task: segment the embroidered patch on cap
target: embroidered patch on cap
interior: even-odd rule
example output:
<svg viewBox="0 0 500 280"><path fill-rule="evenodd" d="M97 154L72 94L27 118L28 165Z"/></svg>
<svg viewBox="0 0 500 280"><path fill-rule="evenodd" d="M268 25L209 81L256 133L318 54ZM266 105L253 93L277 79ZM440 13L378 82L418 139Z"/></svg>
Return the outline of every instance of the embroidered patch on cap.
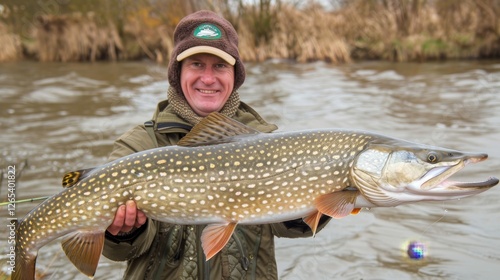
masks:
<svg viewBox="0 0 500 280"><path fill-rule="evenodd" d="M193 33L195 37L203 39L220 39L222 36L220 29L214 25L210 24L203 24L201 25L200 25L195 29Z"/></svg>

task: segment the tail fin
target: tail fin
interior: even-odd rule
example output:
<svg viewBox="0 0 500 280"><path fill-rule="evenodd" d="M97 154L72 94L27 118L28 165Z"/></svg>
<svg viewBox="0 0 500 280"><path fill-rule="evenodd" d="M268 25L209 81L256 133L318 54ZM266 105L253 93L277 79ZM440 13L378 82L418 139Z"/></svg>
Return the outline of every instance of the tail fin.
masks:
<svg viewBox="0 0 500 280"><path fill-rule="evenodd" d="M12 269L11 280L34 280L35 278L36 255L28 259L27 260L22 257L22 252L18 248L18 243L16 240L16 250L15 265Z"/></svg>
<svg viewBox="0 0 500 280"><path fill-rule="evenodd" d="M35 280L35 269L36 265L37 251L34 251L34 254L29 252L26 247L26 240L20 240L23 235L23 231L19 229L22 222L19 222L16 229L15 248L15 262L13 267L11 267L11 280Z"/></svg>

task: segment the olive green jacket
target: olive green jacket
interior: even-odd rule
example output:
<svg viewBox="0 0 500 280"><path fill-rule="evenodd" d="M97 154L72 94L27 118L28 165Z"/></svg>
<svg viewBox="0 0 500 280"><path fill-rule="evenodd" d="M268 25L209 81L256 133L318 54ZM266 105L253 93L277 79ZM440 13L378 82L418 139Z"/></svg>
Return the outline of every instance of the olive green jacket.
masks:
<svg viewBox="0 0 500 280"><path fill-rule="evenodd" d="M204 226L192 226L168 224L149 219L144 226L124 235L113 236L107 232L103 255L112 260L119 261L128 261L124 279L238 279L277 279L277 271L274 248L274 236L294 238L312 236L311 231L307 225L299 220L269 225L238 225L233 235L224 249L206 263L200 241L201 232ZM109 160L113 160L140 151L162 146L174 145L191 129L191 125L174 114L167 100L159 103L152 121L135 127L124 134L115 143ZM273 132L277 127L264 121L252 108L242 102L237 112L233 118L262 132ZM329 219L324 218L320 225L321 229ZM151 137L154 133L155 139Z"/></svg>

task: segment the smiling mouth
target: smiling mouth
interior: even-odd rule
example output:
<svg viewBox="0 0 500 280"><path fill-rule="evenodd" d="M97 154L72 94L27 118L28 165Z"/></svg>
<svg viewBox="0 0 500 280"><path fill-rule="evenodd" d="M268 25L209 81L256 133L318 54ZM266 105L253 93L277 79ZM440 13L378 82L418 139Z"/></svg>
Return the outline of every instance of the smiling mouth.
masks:
<svg viewBox="0 0 500 280"><path fill-rule="evenodd" d="M218 90L211 90L201 89L197 89L200 93L205 94L215 94L219 92Z"/></svg>

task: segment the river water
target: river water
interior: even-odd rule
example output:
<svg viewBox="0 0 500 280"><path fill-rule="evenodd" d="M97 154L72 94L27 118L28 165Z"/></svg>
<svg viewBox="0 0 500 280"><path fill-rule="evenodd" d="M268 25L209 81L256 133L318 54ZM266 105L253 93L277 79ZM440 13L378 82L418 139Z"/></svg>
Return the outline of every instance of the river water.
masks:
<svg viewBox="0 0 500 280"><path fill-rule="evenodd" d="M272 61L260 64L247 64L247 79L241 90L242 99L258 110L266 119L279 125L281 131L316 128L345 128L366 130L422 143L462 150L489 153L490 159L462 170L458 178L469 181L484 180L491 176L500 176L500 61L469 61L438 63L408 63L362 62L339 66L322 63L300 64ZM61 176L66 172L105 163L114 139L131 127L150 118L157 102L167 97L166 67L143 62L76 64L20 62L0 65L0 167L6 171L10 165L23 172L16 179L16 198L21 199L52 195L60 191ZM500 186L474 197L446 202L425 202L389 208L375 208L332 222L313 239L278 239L276 248L280 279L498 279L500 269ZM46 279L85 279L65 257L57 241L40 249L37 265L38 272L47 274ZM123 264L111 262L102 257L95 279L120 279ZM422 241L427 249L427 256L421 261L410 260L405 254L406 244L412 240ZM3 225L0 229L0 261L4 272L8 267L8 228ZM19 204L15 210L16 217L23 217L37 202ZM8 198L5 172L0 192L2 202ZM0 207L1 224L8 224L8 208Z"/></svg>

